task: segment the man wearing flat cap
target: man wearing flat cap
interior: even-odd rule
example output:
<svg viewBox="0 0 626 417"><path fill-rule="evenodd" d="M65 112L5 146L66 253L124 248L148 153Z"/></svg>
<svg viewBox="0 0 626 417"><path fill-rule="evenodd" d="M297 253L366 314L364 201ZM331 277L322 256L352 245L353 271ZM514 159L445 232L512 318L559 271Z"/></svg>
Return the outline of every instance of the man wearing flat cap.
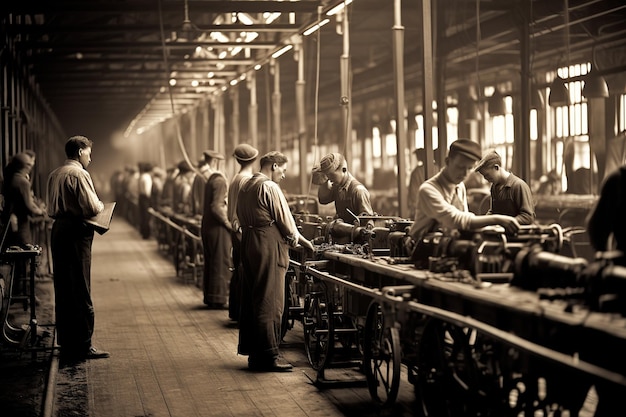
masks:
<svg viewBox="0 0 626 417"><path fill-rule="evenodd" d="M197 166L198 172L194 178L192 185L191 196L190 195L191 215L194 217L199 218L203 215L204 211L203 207L204 203L204 191L207 180L217 168L219 161L224 159L224 156L218 152L213 150L205 150Z"/></svg>
<svg viewBox="0 0 626 417"><path fill-rule="evenodd" d="M285 177L289 158L277 151L271 151L260 157L260 170L245 182L238 195L237 215L242 227L242 265L244 270L239 328L238 354L248 355L248 368L255 371L283 372L292 370L292 365L284 362L280 356L281 326L285 302L285 277L289 263L289 246L294 248L300 245L310 251L314 250L313 244L299 232L287 201L279 184Z"/></svg>
<svg viewBox="0 0 626 417"><path fill-rule="evenodd" d="M228 307L228 288L231 276L231 250L232 246L230 235L232 227L227 215L228 182L224 174L217 169L217 163L225 158L219 152L208 150L203 153L209 165L208 177L205 185L203 197L203 211L201 225L201 234L203 246L204 263L203 274L203 302L210 308L216 308L220 309Z"/></svg>
<svg viewBox="0 0 626 417"><path fill-rule="evenodd" d="M237 215L237 204L239 191L246 182L252 177L259 151L249 144L240 144L234 148L233 155L240 166L239 172L233 178L230 183L228 194L228 218L231 223L232 229L231 233L233 270L229 287L229 318L235 321L239 321L241 286L243 269L241 265L241 227Z"/></svg>
<svg viewBox="0 0 626 417"><path fill-rule="evenodd" d="M471 230L490 225L502 225L508 233L518 232L520 225L516 219L510 216L496 214L479 216L469 211L466 190L463 180L472 172L477 161L481 159L481 149L479 144L468 139L458 139L450 145L444 168L421 185L419 190L415 220L409 232L414 244L418 244L426 234L440 229L447 230Z"/></svg>
<svg viewBox="0 0 626 417"><path fill-rule="evenodd" d="M192 187L196 174L191 165L185 159L178 163L178 172L174 180L173 203L173 211L179 214L190 215L191 213L191 195Z"/></svg>
<svg viewBox="0 0 626 417"><path fill-rule="evenodd" d="M534 205L532 194L529 186L520 178L504 169L500 155L495 150L487 153L478 164L475 171L480 173L486 180L492 184L490 189L491 197L490 207L486 214L503 214L515 217L521 225L527 225L533 223L535 218Z"/></svg>
<svg viewBox="0 0 626 417"><path fill-rule="evenodd" d="M355 220L351 212L356 216L367 215L373 215L369 192L366 187L356 180L348 170L346 161L343 155L339 153L334 152L325 156L320 160L320 164L313 168L313 183L319 185L318 194L318 199L320 204L328 204L334 201L336 210L336 218L339 218L346 222L351 223Z"/></svg>

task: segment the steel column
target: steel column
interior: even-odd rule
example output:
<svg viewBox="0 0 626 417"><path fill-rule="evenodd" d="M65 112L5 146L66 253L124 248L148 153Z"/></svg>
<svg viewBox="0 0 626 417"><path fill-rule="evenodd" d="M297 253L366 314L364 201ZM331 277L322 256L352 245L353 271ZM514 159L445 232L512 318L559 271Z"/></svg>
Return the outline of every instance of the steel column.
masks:
<svg viewBox="0 0 626 417"><path fill-rule="evenodd" d="M296 56L298 64L298 73L295 88L298 129L300 184L300 193L306 195L310 177L307 162L307 152L308 148L305 109L305 90L306 82L304 78L304 46L299 38L298 48L296 51Z"/></svg>
<svg viewBox="0 0 626 417"><path fill-rule="evenodd" d="M424 121L424 146L426 157L424 162L426 177L429 178L436 174L433 162L434 158L432 143L433 116L432 105L434 95L433 90L433 52L432 29L431 0L421 0L421 11L422 33L423 46L422 51L422 102Z"/></svg>
<svg viewBox="0 0 626 417"><path fill-rule="evenodd" d="M247 78L247 86L250 92L250 100L248 108L248 130L249 142L253 147L258 148L258 105L257 101L256 78L256 72L251 72Z"/></svg>
<svg viewBox="0 0 626 417"><path fill-rule="evenodd" d="M404 62L403 58L404 54L404 28L401 21L401 0L394 0L393 50L394 54L394 75L396 99L396 156L398 171L397 177L399 213L401 217L408 217L408 192L406 176L407 152L407 125L405 121Z"/></svg>

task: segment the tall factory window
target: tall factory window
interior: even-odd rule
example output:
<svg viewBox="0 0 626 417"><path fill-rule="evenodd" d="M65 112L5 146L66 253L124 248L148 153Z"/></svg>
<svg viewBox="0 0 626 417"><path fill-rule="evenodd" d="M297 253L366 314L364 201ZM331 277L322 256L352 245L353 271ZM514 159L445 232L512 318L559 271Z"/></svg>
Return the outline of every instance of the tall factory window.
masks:
<svg viewBox="0 0 626 417"><path fill-rule="evenodd" d="M382 140L381 129L377 126L372 127L372 148L373 164L372 164L374 168L380 168L382 165Z"/></svg>
<svg viewBox="0 0 626 417"><path fill-rule="evenodd" d="M504 96L505 108L505 113L501 115L490 115L486 120L485 138L484 147L487 149L495 149L501 156L506 167L513 166L514 121L512 109L512 96ZM490 97L494 91L494 87L485 87L484 95Z"/></svg>
<svg viewBox="0 0 626 417"><path fill-rule="evenodd" d="M619 114L618 118L619 122L619 132L626 132L626 94L620 94L619 99L619 105L618 103Z"/></svg>
<svg viewBox="0 0 626 417"><path fill-rule="evenodd" d="M458 139L458 107L447 107L446 112L447 116L446 120L447 132L447 143L444 147L448 149L451 143ZM415 148L424 148L424 121L422 113L415 116L417 127L414 132L415 133L414 142ZM432 145L433 149L438 149L438 128L435 122L432 129Z"/></svg>
<svg viewBox="0 0 626 417"><path fill-rule="evenodd" d="M592 169L588 130L588 123L587 100L582 94L583 82L578 78L590 72L590 63L572 65L558 69L558 76L565 80L569 95L570 104L556 107L554 111L555 118L554 133L551 149L554 156L555 170L563 178L563 189L569 192L582 193L587 193L589 190L579 190L573 191L575 185L573 180L574 176ZM569 179L572 184L567 184Z"/></svg>
<svg viewBox="0 0 626 417"><path fill-rule="evenodd" d="M416 115L417 128L415 131L415 148L424 148L425 146L424 138L425 134L424 127L424 118L422 114ZM432 145L434 150L438 145L438 133L437 126L433 124L432 133Z"/></svg>

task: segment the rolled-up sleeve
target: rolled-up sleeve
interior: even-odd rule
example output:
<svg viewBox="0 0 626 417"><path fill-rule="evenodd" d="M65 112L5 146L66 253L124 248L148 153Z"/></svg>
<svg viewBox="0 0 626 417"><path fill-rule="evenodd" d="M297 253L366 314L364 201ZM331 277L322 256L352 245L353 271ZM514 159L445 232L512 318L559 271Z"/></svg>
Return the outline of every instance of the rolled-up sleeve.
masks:
<svg viewBox="0 0 626 417"><path fill-rule="evenodd" d="M80 206L85 217L92 217L98 214L104 209L104 205L97 195L90 177L88 173L85 170L83 175L77 177L77 193Z"/></svg>
<svg viewBox="0 0 626 417"><path fill-rule="evenodd" d="M295 221L291 212L287 201L278 184L271 181L265 181L262 186L267 191L263 194L268 196L268 200L266 203L272 218L275 220L276 224L286 241L293 247L297 246L300 236Z"/></svg>
<svg viewBox="0 0 626 417"><path fill-rule="evenodd" d="M443 226L449 228L454 228L464 230L468 229L474 214L468 211L462 211L446 201L439 190L429 183L424 183L420 188L418 195L418 210L427 217L435 220Z"/></svg>
<svg viewBox="0 0 626 417"><path fill-rule="evenodd" d="M101 212L104 208L104 204L99 198L95 190L90 174L86 170L82 168L78 162L69 159L63 166L58 168L51 173L48 180L48 212L51 217L69 214L73 216L78 216L86 218L90 218Z"/></svg>

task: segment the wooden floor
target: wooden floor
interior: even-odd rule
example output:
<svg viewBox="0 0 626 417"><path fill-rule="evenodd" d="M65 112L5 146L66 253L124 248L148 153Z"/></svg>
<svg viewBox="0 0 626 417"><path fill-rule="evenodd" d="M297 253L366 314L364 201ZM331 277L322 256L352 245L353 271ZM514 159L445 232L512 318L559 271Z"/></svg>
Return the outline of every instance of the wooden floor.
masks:
<svg viewBox="0 0 626 417"><path fill-rule="evenodd" d="M340 387L316 384L316 375L309 366L304 353L302 329L299 323L289 331L281 348L285 358L295 366L292 373L255 373L247 371L247 358L236 354L238 330L228 319L227 310L205 310L200 289L177 278L171 261L160 254L155 240L142 240L138 232L123 220L114 219L111 230L103 236L96 235L93 248L92 294L96 312L94 343L97 347L110 352L111 358L89 361L80 365L60 367L57 375L52 415L59 417L74 415L98 417L290 416L416 416L413 388L404 374L397 405L390 409L381 410L373 405L361 374L352 370L334 370L326 376L342 383Z"/></svg>

